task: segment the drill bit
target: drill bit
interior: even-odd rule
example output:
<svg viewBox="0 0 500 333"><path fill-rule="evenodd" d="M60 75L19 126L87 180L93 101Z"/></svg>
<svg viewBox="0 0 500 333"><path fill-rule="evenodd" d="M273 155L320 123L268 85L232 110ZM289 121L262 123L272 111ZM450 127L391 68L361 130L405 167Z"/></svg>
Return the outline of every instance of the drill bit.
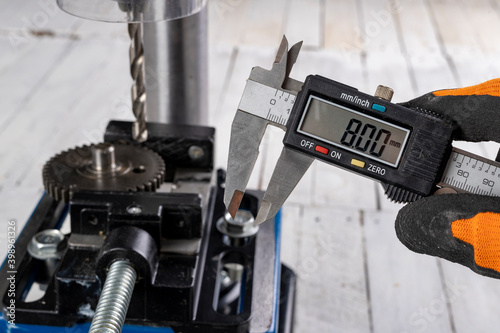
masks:
<svg viewBox="0 0 500 333"><path fill-rule="evenodd" d="M146 141L148 134L146 126L146 100L145 79L144 56L144 50L142 40L142 23L128 23L128 32L131 39L131 44L129 52L130 60L130 69L131 75L134 81L131 91L132 101L132 107L133 113L136 119L133 125L132 132L134 140L141 142Z"/></svg>

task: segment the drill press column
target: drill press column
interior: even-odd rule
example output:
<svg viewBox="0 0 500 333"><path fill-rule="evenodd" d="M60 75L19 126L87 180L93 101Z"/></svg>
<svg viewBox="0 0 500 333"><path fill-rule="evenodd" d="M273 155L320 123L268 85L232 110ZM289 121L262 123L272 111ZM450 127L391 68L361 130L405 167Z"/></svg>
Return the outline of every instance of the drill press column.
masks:
<svg viewBox="0 0 500 333"><path fill-rule="evenodd" d="M208 97L207 92L208 88L207 45L207 10L206 6L200 11L193 15L173 20L148 23L144 23L144 34L143 38L146 69L146 93L147 117L148 121L176 124L207 125L208 111Z"/></svg>

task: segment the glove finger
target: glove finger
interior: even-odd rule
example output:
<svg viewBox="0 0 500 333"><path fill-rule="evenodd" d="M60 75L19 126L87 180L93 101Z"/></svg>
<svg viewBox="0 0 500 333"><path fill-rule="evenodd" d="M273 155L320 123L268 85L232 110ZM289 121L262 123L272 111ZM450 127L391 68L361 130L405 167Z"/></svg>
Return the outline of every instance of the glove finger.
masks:
<svg viewBox="0 0 500 333"><path fill-rule="evenodd" d="M410 204L401 209L397 217L395 227L397 236L402 243L412 251L439 257L468 267L478 274L500 279L500 198L491 197L468 194L444 194L425 198Z"/></svg>
<svg viewBox="0 0 500 333"><path fill-rule="evenodd" d="M457 123L459 127L455 134L454 139L477 142L494 140L493 141L500 142L500 104L500 79L494 79L475 86L456 89L435 91L424 95L412 100L401 104L405 107L428 110L443 115Z"/></svg>

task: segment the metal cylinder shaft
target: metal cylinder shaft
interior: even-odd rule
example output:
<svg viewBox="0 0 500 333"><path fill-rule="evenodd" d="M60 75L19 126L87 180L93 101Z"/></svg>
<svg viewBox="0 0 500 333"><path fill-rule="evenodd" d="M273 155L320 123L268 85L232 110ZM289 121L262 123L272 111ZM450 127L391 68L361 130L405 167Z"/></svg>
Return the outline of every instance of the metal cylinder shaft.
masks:
<svg viewBox="0 0 500 333"><path fill-rule="evenodd" d="M206 125L208 116L208 107L207 24L207 10L206 6L194 15L174 20L150 23L144 23L144 30L143 39L145 56L146 88L147 99L146 104L148 112L147 119L149 121L175 124Z"/></svg>
<svg viewBox="0 0 500 333"><path fill-rule="evenodd" d="M99 300L90 328L89 333L120 333L124 324L137 276L136 272L129 262L124 260L119 260L111 264Z"/></svg>
<svg viewBox="0 0 500 333"><path fill-rule="evenodd" d="M111 143L100 143L91 147L92 155L92 168L96 171L100 171L102 172L114 170L116 169L116 163L114 147Z"/></svg>

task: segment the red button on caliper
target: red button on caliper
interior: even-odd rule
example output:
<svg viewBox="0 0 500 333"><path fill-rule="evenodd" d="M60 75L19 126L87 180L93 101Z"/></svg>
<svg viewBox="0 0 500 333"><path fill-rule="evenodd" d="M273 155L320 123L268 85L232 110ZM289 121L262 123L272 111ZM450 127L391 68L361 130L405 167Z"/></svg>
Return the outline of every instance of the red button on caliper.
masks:
<svg viewBox="0 0 500 333"><path fill-rule="evenodd" d="M330 151L326 148L318 145L315 148L315 150L323 154L327 155L329 152Z"/></svg>

